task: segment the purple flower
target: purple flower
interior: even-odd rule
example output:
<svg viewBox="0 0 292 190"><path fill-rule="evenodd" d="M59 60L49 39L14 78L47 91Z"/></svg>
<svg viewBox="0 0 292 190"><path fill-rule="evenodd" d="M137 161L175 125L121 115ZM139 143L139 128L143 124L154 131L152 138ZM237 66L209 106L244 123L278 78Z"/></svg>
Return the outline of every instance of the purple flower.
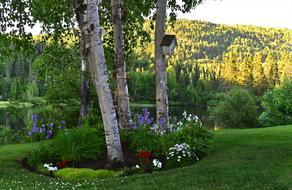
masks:
<svg viewBox="0 0 292 190"><path fill-rule="evenodd" d="M53 135L53 131L52 130L48 130L47 132L46 139L48 139Z"/></svg>
<svg viewBox="0 0 292 190"><path fill-rule="evenodd" d="M161 116L158 120L158 124L161 129L163 126L163 117Z"/></svg>
<svg viewBox="0 0 292 190"><path fill-rule="evenodd" d="M138 115L138 123L139 125L143 125L144 123L144 119L143 115L139 114Z"/></svg>
<svg viewBox="0 0 292 190"><path fill-rule="evenodd" d="M132 129L136 129L136 124L133 122L130 123L130 128Z"/></svg>
<svg viewBox="0 0 292 190"><path fill-rule="evenodd" d="M65 121L63 119L61 122L62 125L65 125Z"/></svg>
<svg viewBox="0 0 292 190"><path fill-rule="evenodd" d="M46 128L44 127L43 126L40 130L41 133L45 133L46 132Z"/></svg>
<svg viewBox="0 0 292 190"><path fill-rule="evenodd" d="M56 127L59 129L63 128L59 125L59 126Z"/></svg>
<svg viewBox="0 0 292 190"><path fill-rule="evenodd" d="M33 113L32 118L34 124L37 123L38 116L36 115L38 114L34 114Z"/></svg>
<svg viewBox="0 0 292 190"><path fill-rule="evenodd" d="M50 123L50 128L53 129L54 123Z"/></svg>
<svg viewBox="0 0 292 190"><path fill-rule="evenodd" d="M148 126L149 125L153 122L153 118L148 118L147 121Z"/></svg>
<svg viewBox="0 0 292 190"><path fill-rule="evenodd" d="M39 129L36 124L34 124L32 130L33 133L38 133L39 131Z"/></svg>
<svg viewBox="0 0 292 190"><path fill-rule="evenodd" d="M138 114L138 125L140 126L145 124L149 125L153 123L153 118L150 118L150 113L147 109L143 109L143 116L142 114Z"/></svg>

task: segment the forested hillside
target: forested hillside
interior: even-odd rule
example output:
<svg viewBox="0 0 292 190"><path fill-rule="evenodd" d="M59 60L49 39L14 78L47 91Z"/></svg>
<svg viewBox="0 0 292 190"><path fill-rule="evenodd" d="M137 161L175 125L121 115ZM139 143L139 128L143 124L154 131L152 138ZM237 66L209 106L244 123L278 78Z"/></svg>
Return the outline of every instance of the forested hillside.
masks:
<svg viewBox="0 0 292 190"><path fill-rule="evenodd" d="M235 85L244 87L259 95L281 83L286 76L292 77L292 31L287 29L279 29L250 26L231 26L198 21L178 20L173 25L169 22L166 33L176 35L178 44L174 54L168 58L168 81L170 101L175 102L201 104L206 105L213 95L219 92L226 91ZM35 46L31 45L26 48L18 49L12 45L7 49L13 52L9 57L5 57L4 47L0 53L1 57L0 66L0 95L2 99L19 100L33 99L34 96L43 96L52 101L59 101L73 99L79 100L79 92L80 77L78 73L79 67L79 49L74 45L51 44L46 45L44 52L40 54L35 51L27 51ZM140 102L155 103L155 80L153 59L154 59L154 41L152 22L147 22L144 29L149 33L152 39L145 45L137 44L132 53L127 59L129 88L132 102ZM71 89L70 93L57 90L61 86L66 86ZM106 50L106 55L112 55L112 50Z"/></svg>
<svg viewBox="0 0 292 190"><path fill-rule="evenodd" d="M261 95L264 91L280 83L287 76L292 76L292 31L287 29L279 29L250 26L231 26L206 22L183 20L179 20L173 26L169 24L167 29L167 33L176 35L178 42L178 46L173 56L168 59L168 65L170 96L171 100L183 99L188 101L206 103L210 91L220 91L228 89L234 85L239 85L254 91L257 95ZM139 48L136 49L138 60L135 66L139 68L137 71L143 71L145 77L145 71L148 75L152 75L145 70L147 67L153 70L154 48L154 43L149 43L147 47ZM150 21L144 26L148 32L152 33ZM145 96L149 97L150 94Z"/></svg>

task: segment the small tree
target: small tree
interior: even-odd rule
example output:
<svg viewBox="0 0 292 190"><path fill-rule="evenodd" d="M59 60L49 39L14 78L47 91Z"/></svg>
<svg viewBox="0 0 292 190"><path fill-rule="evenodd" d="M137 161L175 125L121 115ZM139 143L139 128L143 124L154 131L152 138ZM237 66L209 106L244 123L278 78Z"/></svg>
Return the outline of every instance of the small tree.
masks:
<svg viewBox="0 0 292 190"><path fill-rule="evenodd" d="M269 126L282 125L291 124L292 122L292 81L290 80L284 80L283 85L265 93L262 99L262 105L265 111L261 114L260 118L260 122L265 126Z"/></svg>
<svg viewBox="0 0 292 190"><path fill-rule="evenodd" d="M217 126L227 128L247 128L256 127L258 123L257 114L257 108L255 98L247 90L236 87L227 92L223 99L219 102L211 112L211 118Z"/></svg>

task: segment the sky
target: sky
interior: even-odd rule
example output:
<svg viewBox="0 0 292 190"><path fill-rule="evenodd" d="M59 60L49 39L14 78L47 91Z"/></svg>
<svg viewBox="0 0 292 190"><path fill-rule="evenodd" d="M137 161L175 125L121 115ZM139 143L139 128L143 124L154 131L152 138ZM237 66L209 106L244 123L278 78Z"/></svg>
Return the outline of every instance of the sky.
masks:
<svg viewBox="0 0 292 190"><path fill-rule="evenodd" d="M250 25L262 26L278 28L288 28L292 30L292 0L204 0L203 4L198 5L195 10L187 14L180 13L178 17L182 19L187 19L207 21L215 23L233 25L237 24ZM32 31L33 35L41 33L40 32L39 24Z"/></svg>
<svg viewBox="0 0 292 190"><path fill-rule="evenodd" d="M205 0L201 5L197 6L195 10L190 13L186 14L179 14L179 18L207 21L215 23L219 23L231 25L238 24L263 26L279 28L287 28L292 29L292 0Z"/></svg>

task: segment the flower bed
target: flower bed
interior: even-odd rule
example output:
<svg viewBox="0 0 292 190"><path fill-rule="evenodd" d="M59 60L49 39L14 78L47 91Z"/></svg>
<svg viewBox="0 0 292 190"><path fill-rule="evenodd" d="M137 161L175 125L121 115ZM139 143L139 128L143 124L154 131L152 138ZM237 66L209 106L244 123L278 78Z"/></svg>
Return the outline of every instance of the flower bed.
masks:
<svg viewBox="0 0 292 190"><path fill-rule="evenodd" d="M207 155L211 147L210 142L211 133L203 127L197 116L184 112L182 121L178 121L174 118L171 123L168 131L163 131L161 123L154 123L148 110L144 109L142 114L138 114L137 123L132 123L132 130L122 130L121 135L122 145L125 161L124 163L118 163L113 165L107 162L107 156L105 146L104 135L102 130L87 127L70 129L62 129L54 136L53 140L40 143L39 147L34 148L28 159L26 165L42 173L53 176L56 172L65 168L82 168L114 170L118 176L124 176L139 173L146 173L180 167L186 166L195 163Z"/></svg>

